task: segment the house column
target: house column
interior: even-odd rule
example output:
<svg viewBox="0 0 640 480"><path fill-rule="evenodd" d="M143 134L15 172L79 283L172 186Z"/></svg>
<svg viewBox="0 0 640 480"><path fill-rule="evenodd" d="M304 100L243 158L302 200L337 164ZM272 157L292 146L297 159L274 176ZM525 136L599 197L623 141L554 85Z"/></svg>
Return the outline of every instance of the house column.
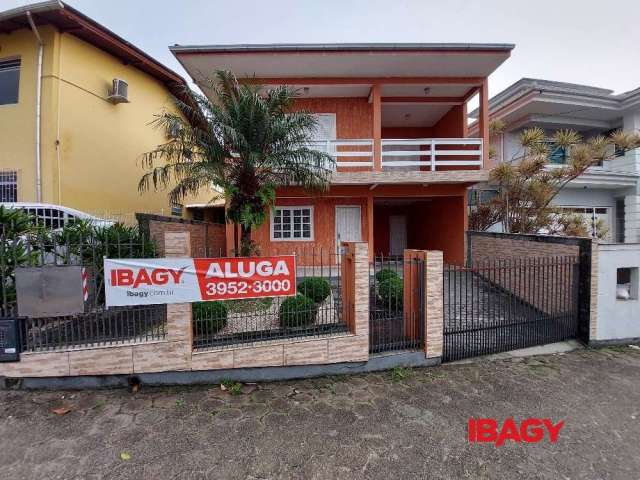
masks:
<svg viewBox="0 0 640 480"><path fill-rule="evenodd" d="M369 246L369 260L371 261L374 257L375 252L374 251L374 202L373 195L370 191L367 197L367 242Z"/></svg>
<svg viewBox="0 0 640 480"><path fill-rule="evenodd" d="M372 122L373 155L373 171L382 171L381 138L381 88L380 84L374 84L371 89L371 100L373 109Z"/></svg>
<svg viewBox="0 0 640 480"><path fill-rule="evenodd" d="M640 195L629 195L624 198L625 210L624 220L625 238L625 243L640 243Z"/></svg>
<svg viewBox="0 0 640 480"><path fill-rule="evenodd" d="M614 161L615 169L619 171L625 171L635 173L640 173L640 149L635 149L633 150L627 151L624 157L615 159ZM628 112L623 117L623 126L622 130L625 132L632 133L640 131L640 111Z"/></svg>
<svg viewBox="0 0 640 480"><path fill-rule="evenodd" d="M487 78L484 78L480 87L479 94L479 134L483 141L483 168L488 165L489 143L489 112L488 89L488 82Z"/></svg>

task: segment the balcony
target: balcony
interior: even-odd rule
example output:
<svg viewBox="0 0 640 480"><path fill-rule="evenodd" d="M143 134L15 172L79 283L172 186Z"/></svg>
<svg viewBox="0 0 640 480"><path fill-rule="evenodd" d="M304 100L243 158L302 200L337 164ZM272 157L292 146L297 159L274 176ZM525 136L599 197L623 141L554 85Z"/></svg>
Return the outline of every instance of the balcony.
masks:
<svg viewBox="0 0 640 480"><path fill-rule="evenodd" d="M381 139L380 160L376 163L374 144L374 139L341 139L311 142L310 146L320 151L326 152L334 158L337 172L355 171L416 172L431 172L453 170L478 170L483 168L483 140L479 138L422 138L418 139Z"/></svg>

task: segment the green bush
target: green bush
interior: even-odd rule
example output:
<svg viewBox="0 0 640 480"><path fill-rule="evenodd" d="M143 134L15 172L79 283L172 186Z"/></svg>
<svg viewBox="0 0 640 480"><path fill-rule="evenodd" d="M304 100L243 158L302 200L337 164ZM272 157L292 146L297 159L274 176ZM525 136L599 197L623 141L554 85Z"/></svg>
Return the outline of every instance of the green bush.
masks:
<svg viewBox="0 0 640 480"><path fill-rule="evenodd" d="M217 333L224 328L227 324L228 309L224 302L218 301L211 301L209 302L197 302L192 304L192 316L195 327L195 335L209 335Z"/></svg>
<svg viewBox="0 0 640 480"><path fill-rule="evenodd" d="M295 296L285 299L280 306L279 311L279 319L281 327L286 328L292 328L306 326L312 324L315 320L317 312L317 307L313 300L303 295L299 294Z"/></svg>
<svg viewBox="0 0 640 480"><path fill-rule="evenodd" d="M397 277L391 277L381 282L377 285L378 291L378 295L383 305L392 307L397 306L401 307L403 303L403 293L404 287L402 279L396 276Z"/></svg>
<svg viewBox="0 0 640 480"><path fill-rule="evenodd" d="M400 278L398 274L393 270L389 268L383 268L375 274L376 283L382 283L389 279L390 278Z"/></svg>
<svg viewBox="0 0 640 480"><path fill-rule="evenodd" d="M313 300L317 304L322 303L330 294L331 290L329 282L323 278L315 277L308 277L298 284L298 292L303 295Z"/></svg>

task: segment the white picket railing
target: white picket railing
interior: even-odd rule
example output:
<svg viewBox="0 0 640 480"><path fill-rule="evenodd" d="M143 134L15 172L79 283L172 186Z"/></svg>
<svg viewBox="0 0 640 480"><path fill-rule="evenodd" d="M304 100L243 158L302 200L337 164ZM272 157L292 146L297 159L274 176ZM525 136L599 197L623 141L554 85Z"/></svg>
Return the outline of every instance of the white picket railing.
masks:
<svg viewBox="0 0 640 480"><path fill-rule="evenodd" d="M432 171L437 171L439 166L467 166L482 167L483 144L481 139L474 138L448 139L435 138L437 139L382 139L382 167L427 167Z"/></svg>
<svg viewBox="0 0 640 480"><path fill-rule="evenodd" d="M435 172L439 167L454 166L483 167L483 144L482 139L474 138L461 138L451 139L436 138L432 139L381 139L382 168L386 170L401 167L405 169L413 170L425 167ZM309 142L310 147L327 153L335 159L337 168L346 167L362 167L373 168L373 139L338 139Z"/></svg>
<svg viewBox="0 0 640 480"><path fill-rule="evenodd" d="M309 146L315 149L329 154L335 159L337 167L373 167L373 139L339 139L337 140L326 140L310 142Z"/></svg>

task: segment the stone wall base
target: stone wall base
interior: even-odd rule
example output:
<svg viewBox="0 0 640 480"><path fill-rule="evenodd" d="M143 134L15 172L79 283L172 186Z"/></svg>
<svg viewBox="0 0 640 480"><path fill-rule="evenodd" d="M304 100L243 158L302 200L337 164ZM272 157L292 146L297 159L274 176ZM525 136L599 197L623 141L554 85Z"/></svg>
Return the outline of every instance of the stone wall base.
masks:
<svg viewBox="0 0 640 480"><path fill-rule="evenodd" d="M371 356L367 362L344 362L331 364L229 369L151 373L135 375L142 385L156 386L169 385L204 385L219 384L224 378L240 382L267 382L319 377L324 376L365 373L386 370L398 367L425 367L436 366L441 363L441 358L426 358L423 352L403 352ZM129 386L130 375L88 375L90 376L35 378L31 377L16 379L7 378L0 382L0 388L69 390L93 388L121 388Z"/></svg>

